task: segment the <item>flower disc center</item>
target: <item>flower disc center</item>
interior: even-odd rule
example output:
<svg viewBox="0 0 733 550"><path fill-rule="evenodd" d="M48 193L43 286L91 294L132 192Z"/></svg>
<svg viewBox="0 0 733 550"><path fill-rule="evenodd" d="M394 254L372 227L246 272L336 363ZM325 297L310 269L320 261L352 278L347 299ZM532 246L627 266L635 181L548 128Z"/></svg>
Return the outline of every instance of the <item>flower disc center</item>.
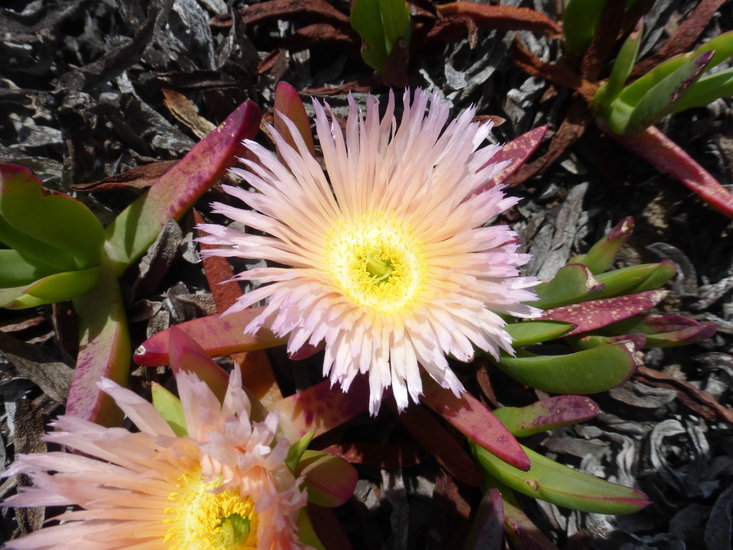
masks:
<svg viewBox="0 0 733 550"><path fill-rule="evenodd" d="M216 493L215 489L221 483L217 481L207 481L196 475L184 474L179 478L177 486L180 490L170 494L168 498L173 504L165 512L170 518L166 521L169 525L165 539L171 550L257 550L257 515L254 510L254 502L249 498L243 498L235 491L231 489Z"/></svg>
<svg viewBox="0 0 733 550"><path fill-rule="evenodd" d="M418 294L425 274L425 264L419 244L407 227L386 216L366 215L354 220L342 220L333 227L329 234L328 244L331 273L343 294L357 305L381 312L394 312L408 305Z"/></svg>

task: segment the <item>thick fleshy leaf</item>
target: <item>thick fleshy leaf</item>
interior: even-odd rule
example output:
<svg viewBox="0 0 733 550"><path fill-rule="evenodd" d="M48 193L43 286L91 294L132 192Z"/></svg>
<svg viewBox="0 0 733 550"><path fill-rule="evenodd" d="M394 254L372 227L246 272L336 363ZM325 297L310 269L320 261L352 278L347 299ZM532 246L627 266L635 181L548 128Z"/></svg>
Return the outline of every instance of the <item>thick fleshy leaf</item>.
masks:
<svg viewBox="0 0 733 550"><path fill-rule="evenodd" d="M280 428L284 436L293 444L311 431L315 437L327 432L362 413L368 410L368 386L357 378L352 385L348 393L344 393L337 387L330 387L330 381L326 380L273 403L268 409L279 414L281 420Z"/></svg>
<svg viewBox="0 0 733 550"><path fill-rule="evenodd" d="M306 112L302 101L296 89L291 85L284 81L280 81L275 88L274 103L275 112L274 119L274 127L278 132L293 148L297 150L297 146L287 126L283 120L283 116L290 120L295 125L308 148L311 154L315 156L315 149L313 135L310 126L310 120Z"/></svg>
<svg viewBox="0 0 733 550"><path fill-rule="evenodd" d="M9 247L19 251L29 262L42 267L50 272L72 270L76 268L72 259L69 254L65 252L15 229L0 215L0 242ZM7 167L7 165L0 165L0 170Z"/></svg>
<svg viewBox="0 0 733 550"><path fill-rule="evenodd" d="M534 287L538 300L530 304L543 309L554 308L568 304L574 304L580 301L590 299L601 293L604 287L593 277L591 272L585 265L577 264L571 264L560 268L553 279Z"/></svg>
<svg viewBox="0 0 733 550"><path fill-rule="evenodd" d="M584 350L608 345L627 341L631 342L638 351L647 346L647 338L645 334L639 333L627 333L617 336L605 336L596 334L582 335L566 339L575 349Z"/></svg>
<svg viewBox="0 0 733 550"><path fill-rule="evenodd" d="M705 71L715 52L704 52L684 63L651 87L647 89L632 85L621 92L602 114L604 120L611 131L620 134L638 134L656 122L671 111L676 101L683 96L687 90Z"/></svg>
<svg viewBox="0 0 733 550"><path fill-rule="evenodd" d="M534 344L558 338L568 333L574 329L575 325L568 323L557 321L535 321L531 320L522 322L510 323L504 326L504 330L512 337L513 346L516 348Z"/></svg>
<svg viewBox="0 0 733 550"><path fill-rule="evenodd" d="M504 507L501 495L498 489L490 488L484 493L474 517L464 545L465 550L500 550L504 548L503 539Z"/></svg>
<svg viewBox="0 0 733 550"><path fill-rule="evenodd" d="M495 415L510 431L515 437L525 437L563 426L570 425L596 417L600 412L598 405L588 397L576 395L561 395L538 401L525 407L501 407L493 411Z"/></svg>
<svg viewBox="0 0 733 550"><path fill-rule="evenodd" d="M456 397L450 390L443 388L430 378L424 375L423 380L423 394L420 398L422 402L432 409L462 433L504 461L520 469L529 468L529 462L516 439L511 434L496 418L487 407L467 392L463 393L460 397Z"/></svg>
<svg viewBox="0 0 733 550"><path fill-rule="evenodd" d="M663 261L658 263L648 264L639 264L599 274L595 278L604 285L604 289L596 298L603 298L613 297L625 294L638 293L657 289L674 277L676 270L675 265L668 261Z"/></svg>
<svg viewBox="0 0 733 550"><path fill-rule="evenodd" d="M483 186L476 191L479 192L488 189L504 182L516 172L532 155L540 145L549 128L547 124L533 129L519 136L505 145L491 158L490 163L496 163L506 161L510 161L497 175Z"/></svg>
<svg viewBox="0 0 733 550"><path fill-rule="evenodd" d="M342 458L320 451L306 450L303 454L295 469L295 475L304 477L309 502L326 507L336 507L342 505L352 496L358 480L358 474L355 468L347 461Z"/></svg>
<svg viewBox="0 0 733 550"><path fill-rule="evenodd" d="M502 357L498 363L500 368L511 377L528 386L551 393L564 394L588 394L606 391L626 381L633 373L637 365L634 346L628 340L620 343L599 347L570 354L549 356L529 355L518 357Z"/></svg>
<svg viewBox="0 0 733 550"><path fill-rule="evenodd" d="M717 73L699 78L675 104L671 108L670 113L677 113L692 108L700 108L705 107L717 99L733 95L733 67L717 72Z"/></svg>
<svg viewBox="0 0 733 550"><path fill-rule="evenodd" d="M124 303L121 296L116 276L108 271L103 271L94 289L74 299L74 305L79 321L80 346L73 378L66 405L66 413L94 422L106 425L116 425L121 419L121 413L110 397L99 390L96 384L103 377L109 378L122 386L126 386L130 365L130 356L131 352Z"/></svg>
<svg viewBox="0 0 733 550"><path fill-rule="evenodd" d="M606 0L571 0L566 4L563 14L563 30L566 51L573 54L579 54L586 50L590 44L595 34L595 32L606 4Z"/></svg>
<svg viewBox="0 0 733 550"><path fill-rule="evenodd" d="M298 463L310 444L313 438L313 432L306 434L297 441L292 444L288 452L285 462L291 471L295 472Z"/></svg>
<svg viewBox="0 0 733 550"><path fill-rule="evenodd" d="M629 35L622 46L614 61L609 79L597 91L592 104L595 110L603 110L618 94L622 89L632 70L636 62L641 41L643 24L643 19L640 19L636 27Z"/></svg>
<svg viewBox="0 0 733 550"><path fill-rule="evenodd" d="M71 263L62 265L68 270L89 268L98 264L104 236L103 228L94 214L82 203L66 195L43 195L41 182L25 167L14 165L0 165L0 215L12 229L46 245L44 249L51 248L62 253L53 253L48 257L38 258L44 263L57 261L65 255ZM34 251L26 249L24 243L9 242L0 230L0 238L8 245L30 258ZM28 244L35 244L31 240Z"/></svg>
<svg viewBox="0 0 733 550"><path fill-rule="evenodd" d="M371 67L380 72L384 70L388 58L398 40L409 40L410 30L410 6L403 0L354 0L351 5L350 19L352 28L358 32L363 42L361 53L363 60Z"/></svg>
<svg viewBox="0 0 733 550"><path fill-rule="evenodd" d="M168 348L171 367L176 374L181 371L190 372L196 374L198 378L206 383L219 400L223 402L227 390L229 377L227 373L208 356L197 341L175 326L171 326L167 331L168 337Z"/></svg>
<svg viewBox="0 0 733 550"><path fill-rule="evenodd" d="M52 274L27 286L25 293L43 300L47 303L51 303L70 299L87 292L93 288L101 274L101 267L95 267L90 269Z"/></svg>
<svg viewBox="0 0 733 550"><path fill-rule="evenodd" d="M257 133L261 117L260 109L252 101L245 101L224 122L205 138L196 144L189 153L162 176L150 189L147 194L139 198L121 213L106 229L105 253L119 275L149 247L165 225L168 219L179 219L206 190L219 180L226 169L236 162L235 154L240 149L242 139L252 139Z"/></svg>
<svg viewBox="0 0 733 550"><path fill-rule="evenodd" d="M626 217L613 227L609 233L592 246L588 253L576 256L570 260L569 264L584 264L594 275L599 274L607 270L611 265L615 257L619 250L630 237L633 232L634 226L634 222L632 217Z"/></svg>
<svg viewBox="0 0 733 550"><path fill-rule="evenodd" d="M199 344L208 355L214 357L245 351L251 351L265 349L283 344L287 339L276 337L270 330L262 329L255 336L244 334L244 327L263 310L259 308L249 308L243 311L224 316L214 315L196 319L176 325L176 329L183 332ZM169 353L170 328L151 336L136 350L133 358L136 363L143 366L157 366L170 364Z"/></svg>
<svg viewBox="0 0 733 550"><path fill-rule="evenodd" d="M703 341L710 338L715 334L717 329L713 323L703 323L681 315L649 315L630 318L604 328L603 332L614 334L641 333L646 336L646 346L651 347L668 347L686 345Z"/></svg>
<svg viewBox="0 0 733 550"><path fill-rule="evenodd" d="M636 512L650 503L646 495L638 490L608 482L577 471L546 458L526 447L524 449L531 461L530 471L524 471L514 468L498 459L475 443L471 442L472 449L480 465L487 473L512 489L528 496L546 501L559 506L592 513L611 514L624 514Z"/></svg>
<svg viewBox="0 0 733 550"><path fill-rule="evenodd" d="M33 262L24 255L13 249L0 249L0 288L19 287L23 287L46 276L50 275L56 271L56 269L46 264L38 264Z"/></svg>
<svg viewBox="0 0 733 550"><path fill-rule="evenodd" d="M547 310L536 320L557 320L575 324L576 328L567 334L571 335L591 331L636 315L652 308L662 300L669 292L660 290L654 290L635 294L584 302L577 304Z"/></svg>
<svg viewBox="0 0 733 550"><path fill-rule="evenodd" d="M159 384L154 382L151 387L152 403L156 409L173 430L178 437L185 437L188 433L183 408L179 398Z"/></svg>
<svg viewBox="0 0 733 550"><path fill-rule="evenodd" d="M694 160L680 147L654 126L648 128L641 134L624 136L611 134L614 139L657 168L677 179L698 195L714 209L727 216L733 217L733 194L728 191L708 172Z"/></svg>

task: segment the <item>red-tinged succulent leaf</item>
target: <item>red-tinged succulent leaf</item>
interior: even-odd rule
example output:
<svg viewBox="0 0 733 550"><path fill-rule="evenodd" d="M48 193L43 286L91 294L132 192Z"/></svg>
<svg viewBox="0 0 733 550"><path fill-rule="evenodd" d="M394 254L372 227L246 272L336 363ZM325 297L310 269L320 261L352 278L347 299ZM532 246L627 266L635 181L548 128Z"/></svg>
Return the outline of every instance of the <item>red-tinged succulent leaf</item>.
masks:
<svg viewBox="0 0 733 550"><path fill-rule="evenodd" d="M504 513L504 507L500 491L494 488L490 488L484 493L472 522L464 547L468 550L502 550L504 546L503 535Z"/></svg>
<svg viewBox="0 0 733 550"><path fill-rule="evenodd" d="M274 104L275 111L274 120L274 127L287 143L297 150L297 147L289 129L283 119L283 116L290 120L296 127L312 155L315 155L315 148L313 136L310 126L310 121L305 110L303 103L296 89L287 82L282 81L277 84L275 91Z"/></svg>
<svg viewBox="0 0 733 550"><path fill-rule="evenodd" d="M657 304L667 295L668 291L654 290L631 295L589 301L547 310L535 320L551 320L562 321L575 324L577 328L570 332L568 336L595 330L628 318L653 308Z"/></svg>
<svg viewBox="0 0 733 550"><path fill-rule="evenodd" d="M309 502L325 507L336 507L342 505L352 496L358 480L358 474L355 468L347 461L340 457L331 455L322 451L306 450L297 465L294 473L298 477L304 476Z"/></svg>
<svg viewBox="0 0 733 550"><path fill-rule="evenodd" d="M224 399L227 390L229 375L209 357L200 345L184 332L173 325L167 330L168 336L168 345L170 364L174 374L183 371L194 373L200 380L205 382L220 401Z"/></svg>
<svg viewBox="0 0 733 550"><path fill-rule="evenodd" d="M124 305L115 275L105 270L91 291L74 299L74 305L79 321L80 346L73 378L66 405L66 414L75 416L104 425L117 425L122 418L121 413L110 397L99 390L96 383L103 377L109 378L122 386L126 386L130 365L130 344Z"/></svg>
<svg viewBox="0 0 733 550"><path fill-rule="evenodd" d="M315 346L307 343L297 350L289 355L290 359L295 360L303 360L308 358L322 351L325 347L325 342L321 342L321 343Z"/></svg>
<svg viewBox="0 0 733 550"><path fill-rule="evenodd" d="M423 380L423 394L420 399L425 404L433 410L462 433L502 460L520 469L529 468L529 461L518 442L490 410L468 392L463 393L461 397L457 397L449 390L442 387L430 378L424 375Z"/></svg>
<svg viewBox="0 0 733 550"><path fill-rule="evenodd" d="M411 435L413 439L435 458L438 463L453 477L470 486L479 486L481 482L481 474L471 457L465 452L464 448L430 411L418 405L412 405L397 415L399 422Z"/></svg>
<svg viewBox="0 0 733 550"><path fill-rule="evenodd" d="M150 188L149 192L138 199L127 208L107 227L105 249L108 258L119 276L133 261L140 257L157 236L169 218L179 219L203 193L221 177L225 170L234 164L243 139L253 138L258 130L261 117L260 109L250 100L242 104L214 131L194 146L192 150L169 170Z"/></svg>
<svg viewBox="0 0 733 550"><path fill-rule="evenodd" d="M698 195L715 210L729 217L733 217L733 195L722 186L719 182L694 160L680 147L653 125L640 134L623 136L610 133L612 137L631 151L660 170L679 180L691 190Z"/></svg>
<svg viewBox="0 0 733 550"><path fill-rule="evenodd" d="M0 238L5 244L23 254L33 263L37 258L42 265L50 264L64 271L90 268L98 265L104 236L104 230L95 215L81 202L65 194L45 195L40 180L28 169L22 166L5 164L0 166Z"/></svg>
<svg viewBox="0 0 733 550"><path fill-rule="evenodd" d="M278 413L281 419L280 428L284 436L293 444L309 432L313 432L315 437L328 431L355 417L368 409L368 386L363 380L356 379L347 393L343 393L339 387L330 387L330 381L326 380L273 403L268 410Z"/></svg>
<svg viewBox="0 0 733 550"><path fill-rule="evenodd" d="M243 311L224 316L214 315L196 319L176 325L177 329L182 331L199 343L208 355L214 357L245 351L249 351L265 349L283 344L287 339L278 337L268 330L262 329L255 335L244 334L244 327L263 310L259 308L249 308ZM136 363L143 366L157 366L170 364L168 343L170 328L151 336L136 350L133 358Z"/></svg>
<svg viewBox="0 0 733 550"><path fill-rule="evenodd" d="M537 285L534 289L538 299L530 304L541 309L554 308L568 304L574 304L580 301L594 298L603 291L603 286L595 279L590 271L586 266L579 264L572 264L561 267L551 281Z"/></svg>
<svg viewBox="0 0 733 550"><path fill-rule="evenodd" d="M548 125L544 125L533 129L525 133L506 144L492 157L488 164L509 161L509 163L493 178L476 191L478 193L491 188L498 184L503 183L518 170L537 149L547 133Z"/></svg>
<svg viewBox="0 0 733 550"><path fill-rule="evenodd" d="M541 499L559 506L587 512L607 514L624 514L636 512L650 504L646 495L638 490L608 482L580 472L546 458L528 448L523 447L531 462L531 468L526 472L513 467L502 461L472 441L471 447L480 465L487 473L512 489L531 497Z"/></svg>
<svg viewBox="0 0 733 550"><path fill-rule="evenodd" d="M620 249L633 233L634 227L634 221L632 217L626 217L613 227L610 232L597 242L591 248L586 254L578 255L571 259L569 263L574 264L578 263L587 266L591 273L595 274L599 274L607 270L611 265L616 255Z"/></svg>
<svg viewBox="0 0 733 550"><path fill-rule="evenodd" d="M480 30L527 30L544 33L551 37L559 37L562 31L560 27L554 20L543 14L532 9L502 5L490 5L467 1L458 1L435 6L442 17L461 16L466 16L472 19Z"/></svg>
<svg viewBox="0 0 733 550"><path fill-rule="evenodd" d="M713 323L702 323L696 320L680 315L648 315L628 319L604 328L604 332L615 334L630 332L639 332L646 335L647 345L651 347L667 347L683 345L700 342L710 338L714 335L717 329Z"/></svg>
<svg viewBox="0 0 733 550"><path fill-rule="evenodd" d="M546 356L531 354L525 351L521 357L501 357L498 366L511 377L526 385L549 393L564 394L588 394L606 391L626 381L634 372L637 365L636 350L631 342L625 341L618 343L594 348L570 354Z"/></svg>
<svg viewBox="0 0 733 550"><path fill-rule="evenodd" d="M525 437L556 428L581 422L596 417L600 412L598 405L588 397L577 395L561 395L538 401L525 407L502 407L494 410L494 414L510 431L515 437Z"/></svg>

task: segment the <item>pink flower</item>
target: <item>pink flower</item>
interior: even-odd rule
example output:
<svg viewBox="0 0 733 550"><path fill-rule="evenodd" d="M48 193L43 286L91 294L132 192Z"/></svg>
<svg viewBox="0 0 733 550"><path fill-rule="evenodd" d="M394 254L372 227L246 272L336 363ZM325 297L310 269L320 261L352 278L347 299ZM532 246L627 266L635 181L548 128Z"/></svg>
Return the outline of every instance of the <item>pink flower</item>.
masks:
<svg viewBox="0 0 733 550"><path fill-rule="evenodd" d="M400 410L421 394L420 364L436 381L458 395L464 388L449 367L446 355L470 362L475 346L497 357L500 350L514 353L500 313L530 317L536 310L522 303L536 298L529 289L537 280L517 276L529 257L518 252L517 236L506 226L483 227L486 222L516 203L518 199L505 196L500 186L479 191L506 164L490 162L499 146L482 146L491 126L472 122L474 109L466 110L448 124L449 105L438 97L416 89L412 103L406 91L400 125L396 123L392 94L380 120L378 100L368 95L365 114L359 111L352 98L344 133L328 107L315 102L316 126L326 171L310 153L294 125L288 124L298 146L294 150L273 128L269 129L277 147L277 155L251 140L244 143L260 162L242 159L245 169L232 169L255 190L226 187L226 191L250 207L242 210L216 202L213 210L268 236L246 233L210 223L201 227L209 234L200 241L223 247L206 254L268 260L275 265L238 273L235 279L265 283L241 298L228 312L239 311L267 298L270 304L244 330L254 334L264 325L280 336L289 335L288 352L293 353L307 343L315 346L325 340L324 374L346 391L358 373L369 375L371 413L377 412L385 389L391 387Z"/></svg>
<svg viewBox="0 0 733 550"><path fill-rule="evenodd" d="M110 395L141 431L134 433L122 428L106 428L72 416L61 416L52 424L57 430L44 436L46 441L75 449L86 455L58 452L20 455L3 476L27 474L34 484L6 500L4 506L79 506L54 518L64 523L44 528L8 544L15 549L72 548L76 550L130 548L195 550L236 549L288 550L302 547L296 533L296 517L306 503L306 496L284 463L289 444L283 439L276 440L277 417L270 415L262 423L250 422L250 403L242 388L239 370L233 370L224 402L220 403L208 387L193 374L182 372L176 377L188 435L179 437L150 402L108 380L100 381L100 388Z"/></svg>

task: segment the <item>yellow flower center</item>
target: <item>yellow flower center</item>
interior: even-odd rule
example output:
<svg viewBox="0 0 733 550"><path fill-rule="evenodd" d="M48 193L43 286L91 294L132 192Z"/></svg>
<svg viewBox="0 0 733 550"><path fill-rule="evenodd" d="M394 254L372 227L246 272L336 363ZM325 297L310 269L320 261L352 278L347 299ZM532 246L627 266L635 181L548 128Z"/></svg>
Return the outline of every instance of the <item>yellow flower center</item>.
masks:
<svg viewBox="0 0 733 550"><path fill-rule="evenodd" d="M352 220L341 220L331 228L327 242L331 274L345 296L359 306L381 312L395 312L410 304L419 294L426 269L421 247L414 235L405 225L385 215L368 214Z"/></svg>
<svg viewBox="0 0 733 550"><path fill-rule="evenodd" d="M167 497L174 504L164 512L170 517L165 521L169 526L164 539L170 550L257 550L257 539L256 535L258 518L254 510L254 503L250 497L243 498L235 491L230 489L219 493L211 492L222 483L218 481L207 481L198 474L185 474L179 477L176 490Z"/></svg>

